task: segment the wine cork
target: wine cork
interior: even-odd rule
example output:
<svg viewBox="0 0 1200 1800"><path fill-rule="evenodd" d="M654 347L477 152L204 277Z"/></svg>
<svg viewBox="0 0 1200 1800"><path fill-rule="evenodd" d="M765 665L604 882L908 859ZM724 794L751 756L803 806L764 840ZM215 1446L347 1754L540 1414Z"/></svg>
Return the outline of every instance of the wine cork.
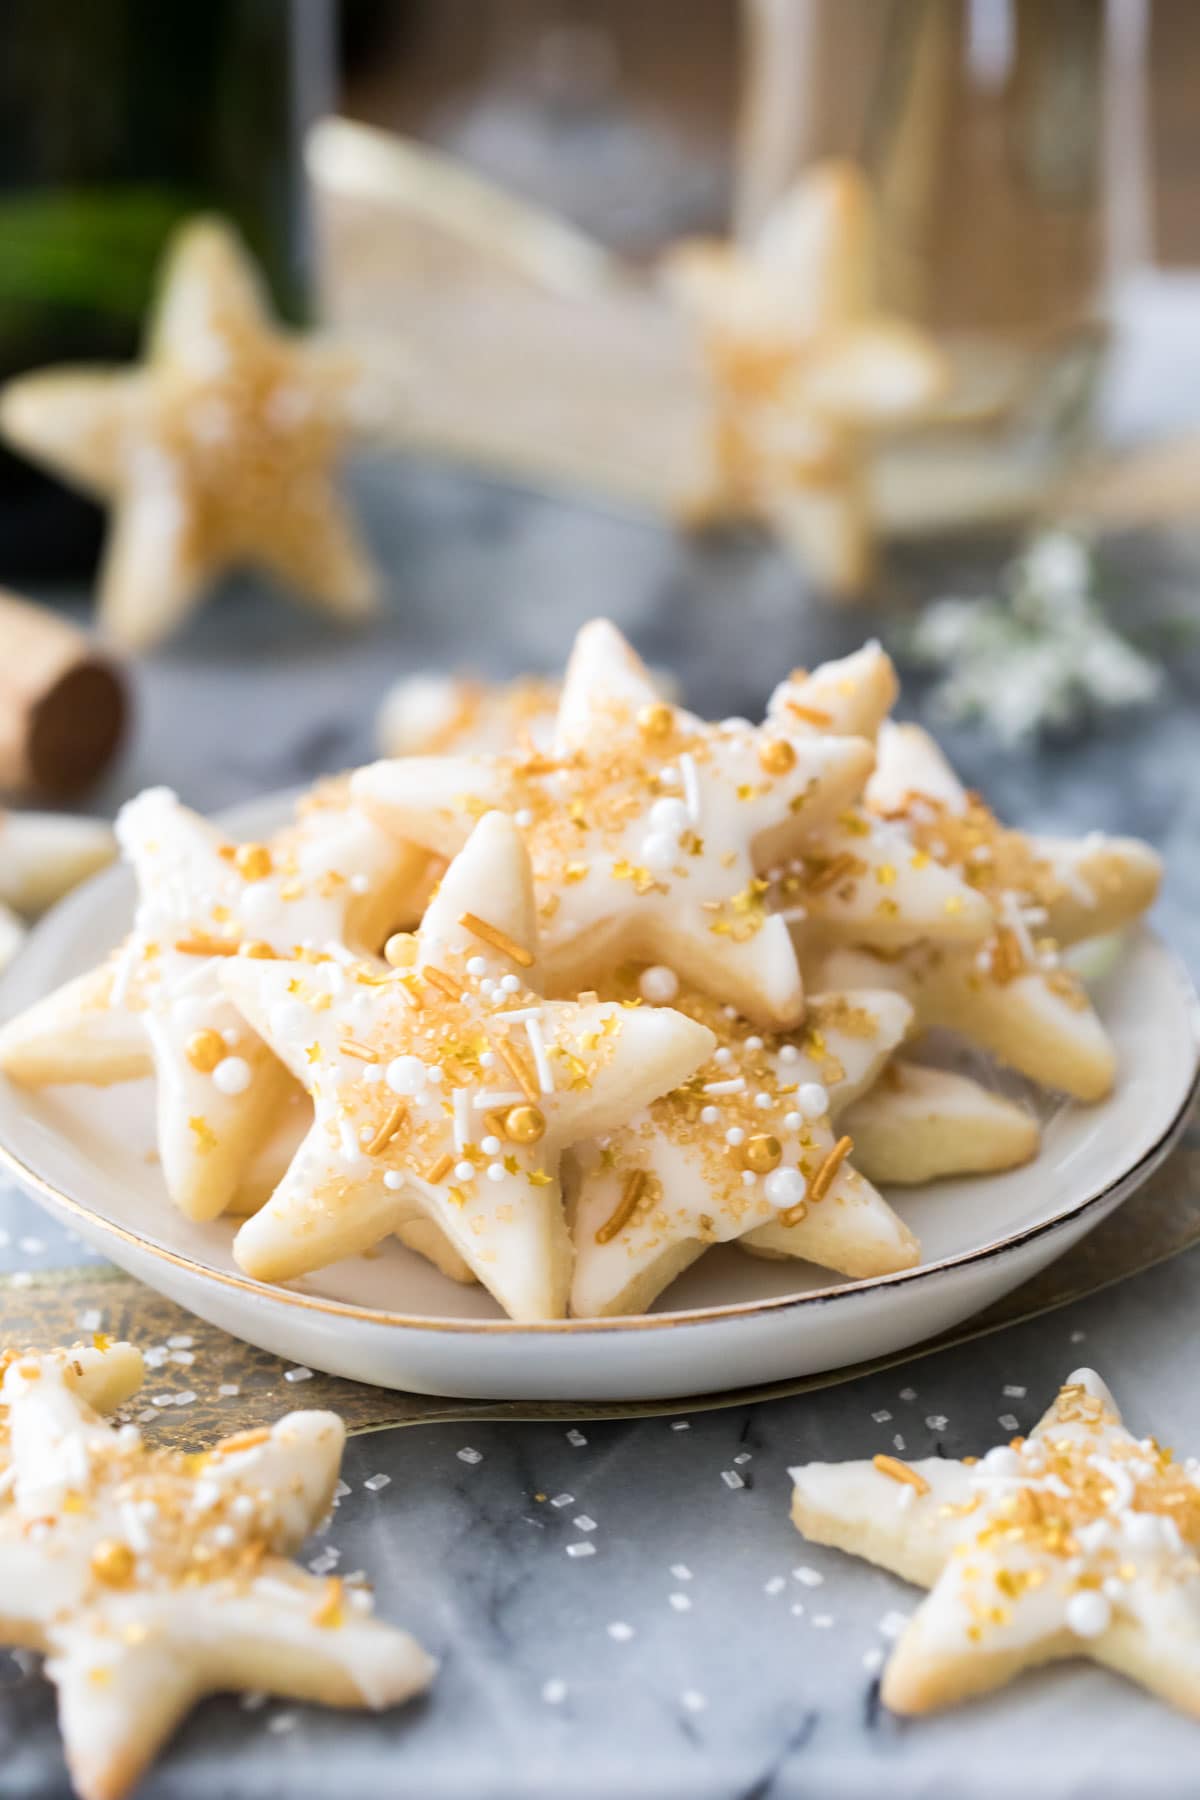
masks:
<svg viewBox="0 0 1200 1800"><path fill-rule="evenodd" d="M127 714L126 690L118 668L98 654L85 634L51 612L0 589L0 789L10 794L63 798L78 792L98 777L110 761L122 737Z"/></svg>

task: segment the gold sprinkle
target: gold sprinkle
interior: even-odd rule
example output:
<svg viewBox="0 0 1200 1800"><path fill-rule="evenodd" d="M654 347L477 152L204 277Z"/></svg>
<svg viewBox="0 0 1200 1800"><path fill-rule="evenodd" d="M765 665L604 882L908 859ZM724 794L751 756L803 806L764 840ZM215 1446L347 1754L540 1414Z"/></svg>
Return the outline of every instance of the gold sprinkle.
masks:
<svg viewBox="0 0 1200 1800"><path fill-rule="evenodd" d="M367 1155L372 1156L380 1154L398 1133L407 1120L408 1110L404 1103L398 1101L392 1107L372 1137L364 1147Z"/></svg>
<svg viewBox="0 0 1200 1800"><path fill-rule="evenodd" d="M437 1158L435 1162L428 1167L424 1174L423 1179L430 1184L436 1184L441 1181L454 1165L454 1156L447 1151Z"/></svg>
<svg viewBox="0 0 1200 1800"><path fill-rule="evenodd" d="M627 1179L620 1200L610 1216L595 1233L595 1242L600 1245L606 1245L621 1232L634 1213L644 1193L647 1181L646 1170L634 1170Z"/></svg>
<svg viewBox="0 0 1200 1800"><path fill-rule="evenodd" d="M778 1222L786 1228L790 1228L798 1224L807 1216L808 1208L806 1200L801 1200L778 1215Z"/></svg>
<svg viewBox="0 0 1200 1800"><path fill-rule="evenodd" d="M198 1114L189 1117L188 1124L197 1141L197 1148L204 1153L209 1152L216 1147L217 1139L206 1119Z"/></svg>
<svg viewBox="0 0 1200 1800"><path fill-rule="evenodd" d="M788 700L787 705L789 712L802 721L820 728L826 728L832 725L834 716L828 711L792 700Z"/></svg>
<svg viewBox="0 0 1200 1800"><path fill-rule="evenodd" d="M746 1168L754 1173L765 1174L777 1167L782 1157L782 1147L778 1139L770 1134L754 1134L745 1144L743 1151L743 1160Z"/></svg>
<svg viewBox="0 0 1200 1800"><path fill-rule="evenodd" d="M336 1629L344 1623L346 1615L343 1602L344 1594L342 1579L331 1576L326 1582L322 1599L310 1615L312 1623L319 1628Z"/></svg>
<svg viewBox="0 0 1200 1800"><path fill-rule="evenodd" d="M237 953L239 945L226 939L222 939L206 933L197 932L175 941L174 948L178 953L200 956L231 956Z"/></svg>
<svg viewBox="0 0 1200 1800"><path fill-rule="evenodd" d="M266 878L272 871L273 866L270 850L264 843L246 843L238 847L234 852L233 861L238 872L248 882L255 882Z"/></svg>
<svg viewBox="0 0 1200 1800"><path fill-rule="evenodd" d="M369 1064L377 1064L380 1060L379 1053L373 1048L351 1037L347 1037L340 1040L338 1048L342 1054Z"/></svg>
<svg viewBox="0 0 1200 1800"><path fill-rule="evenodd" d="M453 1002L460 998L460 988L446 972L433 965L427 965L421 969L421 978L434 986Z"/></svg>
<svg viewBox="0 0 1200 1800"><path fill-rule="evenodd" d="M275 959L276 952L270 943L264 940L249 940L242 943L238 948L237 953L240 957L261 960L268 960Z"/></svg>
<svg viewBox="0 0 1200 1800"><path fill-rule="evenodd" d="M127 1585L132 1578L135 1566L134 1553L126 1543L115 1539L102 1539L94 1548L90 1561L92 1572L98 1580L108 1586L119 1587Z"/></svg>
<svg viewBox="0 0 1200 1800"><path fill-rule="evenodd" d="M523 1061L513 1045L507 1039L501 1038L496 1045L497 1053L503 1061L527 1100L532 1106L538 1098L538 1089Z"/></svg>
<svg viewBox="0 0 1200 1800"><path fill-rule="evenodd" d="M903 1461L889 1454L879 1453L873 1457L873 1465L876 1470L896 1482L913 1488L919 1496L926 1494L930 1491L929 1483L919 1472Z"/></svg>
<svg viewBox="0 0 1200 1800"><path fill-rule="evenodd" d="M669 704L659 701L642 706L637 713L637 723L639 730L644 737L654 740L660 740L670 736L674 723L674 710Z"/></svg>
<svg viewBox="0 0 1200 1800"><path fill-rule="evenodd" d="M843 1135L832 1148L822 1164L810 1181L807 1198L814 1203L821 1201L826 1195L831 1187L839 1169L854 1145L851 1136Z"/></svg>
<svg viewBox="0 0 1200 1800"><path fill-rule="evenodd" d="M810 893L820 893L831 888L844 879L851 877L861 872L862 866L858 859L848 852L843 852L809 874L806 885Z"/></svg>
<svg viewBox="0 0 1200 1800"><path fill-rule="evenodd" d="M185 1047L185 1055L191 1066L199 1073L210 1073L226 1057L226 1046L219 1032L213 1029L202 1029L188 1037Z"/></svg>
<svg viewBox="0 0 1200 1800"><path fill-rule="evenodd" d="M508 1109L503 1118L503 1135L512 1142L530 1144L539 1141L545 1132L546 1126L545 1116L539 1108L533 1105L517 1105Z"/></svg>
<svg viewBox="0 0 1200 1800"><path fill-rule="evenodd" d="M771 775L782 776L794 768L797 759L796 752L792 744L783 738L768 738L760 745L758 756L759 763L764 772Z"/></svg>
<svg viewBox="0 0 1200 1800"><path fill-rule="evenodd" d="M479 917L474 912L465 912L459 919L460 925L507 957L523 969L533 966L534 958L531 952L503 931Z"/></svg>

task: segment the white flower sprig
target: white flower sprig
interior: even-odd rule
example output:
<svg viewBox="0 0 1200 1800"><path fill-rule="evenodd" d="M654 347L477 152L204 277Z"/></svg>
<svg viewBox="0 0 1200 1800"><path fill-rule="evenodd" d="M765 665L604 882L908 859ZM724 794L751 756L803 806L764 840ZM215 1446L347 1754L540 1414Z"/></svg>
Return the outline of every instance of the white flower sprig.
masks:
<svg viewBox="0 0 1200 1800"><path fill-rule="evenodd" d="M1162 669L1118 634L1108 622L1096 593L1096 560L1086 540L1064 529L1052 529L1037 535L1003 573L999 595L973 600L955 597L933 601L913 630L905 648L917 662L946 671L933 696L936 709L947 719L979 721L1007 745L1034 739L1045 731L1071 729L1091 719L1153 700L1162 688Z"/></svg>

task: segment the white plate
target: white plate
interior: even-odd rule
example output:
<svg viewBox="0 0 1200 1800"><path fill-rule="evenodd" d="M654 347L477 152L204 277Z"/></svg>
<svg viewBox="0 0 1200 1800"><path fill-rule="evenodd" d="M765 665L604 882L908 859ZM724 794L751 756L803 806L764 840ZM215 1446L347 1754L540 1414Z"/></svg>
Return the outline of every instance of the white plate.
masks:
<svg viewBox="0 0 1200 1800"><path fill-rule="evenodd" d="M1095 988L1095 1001L1118 1048L1121 1072L1116 1094L1099 1107L1059 1106L1044 1117L1044 1147L1035 1165L1000 1176L946 1182L893 1196L923 1242L924 1264L898 1275L831 1285L828 1274L803 1264L762 1262L728 1247L712 1250L674 1286L649 1316L520 1326L504 1319L483 1289L459 1287L395 1243L281 1288L243 1277L231 1258L231 1223L194 1224L171 1210L152 1161L152 1104L147 1082L100 1090L62 1087L27 1093L0 1079L0 1157L26 1191L118 1265L213 1323L293 1361L379 1385L457 1397L613 1401L669 1398L798 1377L903 1349L983 1309L1069 1248L1148 1177L1183 1129L1197 1077L1197 999L1179 963L1151 932L1142 930ZM124 933L131 913L132 879L120 868L104 872L61 904L36 930L0 990L5 1017L96 962ZM237 835L266 836L288 812L288 800L274 797L231 814L226 824Z"/></svg>

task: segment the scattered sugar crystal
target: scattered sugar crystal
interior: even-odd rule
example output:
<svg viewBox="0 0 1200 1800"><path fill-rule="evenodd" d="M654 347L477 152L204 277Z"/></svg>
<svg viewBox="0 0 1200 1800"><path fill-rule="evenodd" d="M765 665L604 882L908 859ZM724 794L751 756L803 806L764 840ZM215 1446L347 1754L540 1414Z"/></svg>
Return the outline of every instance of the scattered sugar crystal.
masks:
<svg viewBox="0 0 1200 1800"><path fill-rule="evenodd" d="M785 1590L787 1580L782 1576L777 1575L769 1579L764 1585L764 1592L770 1595L776 1595Z"/></svg>
<svg viewBox="0 0 1200 1800"><path fill-rule="evenodd" d="M278 1735L290 1732L296 1725L298 1721L298 1715L294 1712L276 1714L267 1721L267 1730L273 1734Z"/></svg>
<svg viewBox="0 0 1200 1800"><path fill-rule="evenodd" d="M1019 1421L1016 1416L1010 1413L1006 1413L998 1417L998 1423L1002 1429L1009 1431L1017 1431L1019 1428Z"/></svg>
<svg viewBox="0 0 1200 1800"><path fill-rule="evenodd" d="M566 1682L560 1678L551 1678L544 1683L542 1690L542 1698L545 1703L552 1705L558 1705L565 1699L568 1691Z"/></svg>
<svg viewBox="0 0 1200 1800"><path fill-rule="evenodd" d="M930 1431L940 1432L946 1430L948 1423L948 1419L946 1415L935 1414L926 1417L925 1424Z"/></svg>
<svg viewBox="0 0 1200 1800"><path fill-rule="evenodd" d="M684 1612L690 1610L693 1603L687 1594L680 1592L673 1592L668 1597L668 1603L676 1612Z"/></svg>
<svg viewBox="0 0 1200 1800"><path fill-rule="evenodd" d="M151 1397L154 1406L161 1408L170 1407L174 1402L174 1396L168 1392L164 1394L158 1394Z"/></svg>
<svg viewBox="0 0 1200 1800"><path fill-rule="evenodd" d="M595 1554L595 1545L588 1540L569 1543L566 1547L566 1553L569 1557L576 1558L588 1557Z"/></svg>
<svg viewBox="0 0 1200 1800"><path fill-rule="evenodd" d="M349 1495L352 1491L351 1487L343 1480L339 1479L334 1491L334 1496L335 1500L339 1500Z"/></svg>
<svg viewBox="0 0 1200 1800"><path fill-rule="evenodd" d="M391 1477L383 1473L377 1473L363 1481L363 1485L366 1490L376 1492L381 1490L390 1484Z"/></svg>
<svg viewBox="0 0 1200 1800"><path fill-rule="evenodd" d="M899 1638L908 1624L911 1615L895 1610L890 1610L879 1620L877 1628L881 1635L887 1639L893 1641Z"/></svg>
<svg viewBox="0 0 1200 1800"><path fill-rule="evenodd" d="M903 1401L911 1403L917 1399L917 1390L910 1387L905 1387L899 1391L899 1399Z"/></svg>
<svg viewBox="0 0 1200 1800"><path fill-rule="evenodd" d="M167 1338L166 1343L168 1348L172 1350L188 1350L194 1348L195 1341L193 1336L186 1334L175 1334Z"/></svg>
<svg viewBox="0 0 1200 1800"><path fill-rule="evenodd" d="M569 1493L563 1492L553 1497L550 1502L551 1506L557 1509L573 1504L575 1499L574 1495Z"/></svg>
<svg viewBox="0 0 1200 1800"><path fill-rule="evenodd" d="M142 1424L149 1423L157 1419L158 1415L157 1407L151 1406L135 1415L137 1423Z"/></svg>
<svg viewBox="0 0 1200 1800"><path fill-rule="evenodd" d="M689 1581L693 1578L692 1572L688 1566L681 1563L677 1563L670 1566L670 1574L678 1581Z"/></svg>
<svg viewBox="0 0 1200 1800"><path fill-rule="evenodd" d="M800 1602L795 1602L791 1604L790 1611L793 1616L800 1617L804 1615L806 1610L804 1604Z"/></svg>
<svg viewBox="0 0 1200 1800"><path fill-rule="evenodd" d="M241 1391L240 1384L234 1383L220 1383L217 1390L219 1396L225 1398L238 1397Z"/></svg>
<svg viewBox="0 0 1200 1800"><path fill-rule="evenodd" d="M607 1628L608 1635L618 1642L625 1642L631 1640L635 1635L635 1629L627 1623L622 1621L616 1621L609 1624Z"/></svg>
<svg viewBox="0 0 1200 1800"><path fill-rule="evenodd" d="M904 1452L906 1448L906 1442L902 1434L897 1433L893 1437L893 1447L898 1452Z"/></svg>
<svg viewBox="0 0 1200 1800"><path fill-rule="evenodd" d="M195 1402L198 1397L197 1393L192 1390L184 1390L174 1396L174 1403L177 1407L189 1405Z"/></svg>
<svg viewBox="0 0 1200 1800"><path fill-rule="evenodd" d="M741 1452L732 1459L735 1466L743 1466L747 1463L752 1460L752 1453L748 1452Z"/></svg>
<svg viewBox="0 0 1200 1800"><path fill-rule="evenodd" d="M155 1369L164 1365L168 1358L169 1353L165 1344L148 1347L143 1353L143 1362L148 1369Z"/></svg>
<svg viewBox="0 0 1200 1800"><path fill-rule="evenodd" d="M832 1615L822 1614L812 1615L811 1622L812 1626L816 1628L823 1629L832 1627L834 1623L834 1619Z"/></svg>
<svg viewBox="0 0 1200 1800"><path fill-rule="evenodd" d="M257 1691L249 1691L239 1696L239 1704L242 1710L249 1712L260 1710L266 1702L268 1697L265 1692Z"/></svg>
<svg viewBox="0 0 1200 1800"><path fill-rule="evenodd" d="M171 1352L170 1361L178 1366L189 1367L195 1364L196 1358L194 1353L187 1350L182 1349Z"/></svg>
<svg viewBox="0 0 1200 1800"><path fill-rule="evenodd" d="M45 1241L33 1236L25 1236L19 1240L18 1247L25 1254L36 1256L44 1253L47 1247Z"/></svg>
<svg viewBox="0 0 1200 1800"><path fill-rule="evenodd" d="M597 1522L587 1514L580 1514L574 1518L573 1523L578 1530L588 1533L597 1530Z"/></svg>
<svg viewBox="0 0 1200 1800"><path fill-rule="evenodd" d="M680 1695L680 1703L688 1712L697 1713L704 1711L708 1704L704 1695L697 1691L688 1689Z"/></svg>
<svg viewBox="0 0 1200 1800"><path fill-rule="evenodd" d="M807 1587L816 1587L822 1585L825 1578L819 1570L807 1565L801 1565L792 1570L793 1579Z"/></svg>
<svg viewBox="0 0 1200 1800"><path fill-rule="evenodd" d="M96 1332L101 1329L103 1316L100 1310L92 1308L81 1312L76 1319L76 1327L86 1332Z"/></svg>
<svg viewBox="0 0 1200 1800"><path fill-rule="evenodd" d="M862 1665L869 1673L875 1673L881 1668L884 1660L884 1653L877 1645L864 1652L862 1659Z"/></svg>
<svg viewBox="0 0 1200 1800"><path fill-rule="evenodd" d="M728 1469L721 1472L721 1479L729 1489L734 1490L744 1488L745 1484L744 1479L736 1469Z"/></svg>
<svg viewBox="0 0 1200 1800"><path fill-rule="evenodd" d="M880 1409L873 1412L871 1416L873 1421L878 1424L883 1424L891 1421L893 1415L888 1409Z"/></svg>
<svg viewBox="0 0 1200 1800"><path fill-rule="evenodd" d="M298 1383L313 1378L313 1369L302 1365L297 1365L285 1371L284 1379L290 1383Z"/></svg>
<svg viewBox="0 0 1200 1800"><path fill-rule="evenodd" d="M565 1435L567 1441L574 1447L583 1447L587 1445L588 1441L587 1437L577 1428L570 1428Z"/></svg>
<svg viewBox="0 0 1200 1800"><path fill-rule="evenodd" d="M469 1446L461 1448L456 1454L459 1461L472 1465L480 1463L483 1459L482 1453Z"/></svg>
<svg viewBox="0 0 1200 1800"><path fill-rule="evenodd" d="M1080 1343L1086 1341L1086 1334L1082 1329L1071 1332L1069 1341L1074 1344Z"/></svg>
<svg viewBox="0 0 1200 1800"><path fill-rule="evenodd" d="M1020 1385L1015 1385L1009 1384L1002 1387L1002 1393L1004 1397L1014 1399L1024 1399L1027 1395L1027 1387Z"/></svg>
<svg viewBox="0 0 1200 1800"><path fill-rule="evenodd" d="M690 1429L690 1422L686 1420L673 1420L670 1427L674 1431L685 1431Z"/></svg>
<svg viewBox="0 0 1200 1800"><path fill-rule="evenodd" d="M328 1546L309 1562L310 1571L314 1574L320 1576L328 1575L337 1565L340 1559L341 1552L333 1546Z"/></svg>

